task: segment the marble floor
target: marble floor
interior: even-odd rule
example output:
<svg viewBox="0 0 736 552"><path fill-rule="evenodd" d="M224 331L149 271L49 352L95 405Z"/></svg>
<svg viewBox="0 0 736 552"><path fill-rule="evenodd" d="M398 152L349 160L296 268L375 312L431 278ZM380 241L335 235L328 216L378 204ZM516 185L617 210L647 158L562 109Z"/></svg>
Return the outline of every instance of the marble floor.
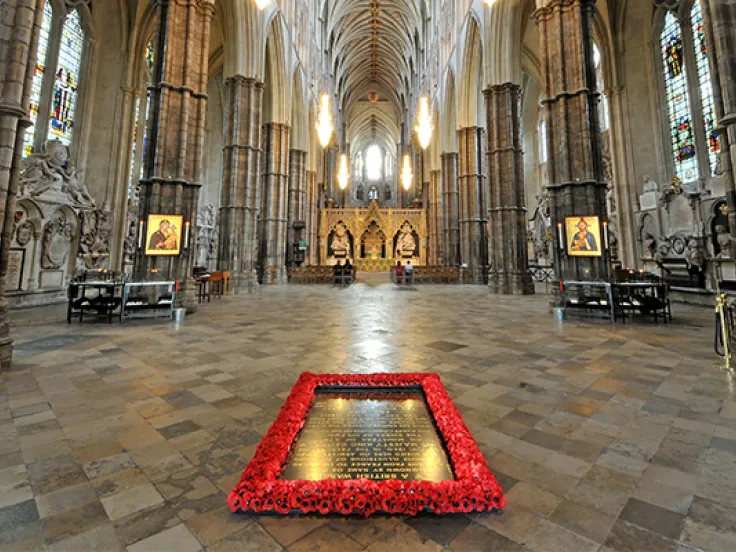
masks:
<svg viewBox="0 0 736 552"><path fill-rule="evenodd" d="M244 551L509 551L736 551L736 390L733 378L713 367L711 311L674 305L674 322L664 326L645 321L624 325L578 319L554 323L545 297L497 297L478 286L426 286L410 292L376 282L339 290L328 286L287 286L262 289L250 296L230 296L205 305L178 326L171 322L89 323L66 325L61 308L16 314L16 362L0 383L0 550L209 552ZM225 499L277 413L300 371L324 372L438 371L507 495L508 507L502 515L341 518L232 515Z"/></svg>

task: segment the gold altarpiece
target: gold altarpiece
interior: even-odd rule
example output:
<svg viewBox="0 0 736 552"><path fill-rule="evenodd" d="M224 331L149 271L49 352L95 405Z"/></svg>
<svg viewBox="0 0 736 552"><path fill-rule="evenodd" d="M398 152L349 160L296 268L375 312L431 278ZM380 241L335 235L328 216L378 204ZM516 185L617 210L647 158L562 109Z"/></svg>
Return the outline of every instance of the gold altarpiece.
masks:
<svg viewBox="0 0 736 552"><path fill-rule="evenodd" d="M320 213L319 238L320 265L333 265L339 260L349 258L359 271L372 272L386 271L399 260L404 264L409 260L416 266L426 265L427 245L427 236L426 213L424 209L380 209L375 199L368 208L344 209L324 208Z"/></svg>

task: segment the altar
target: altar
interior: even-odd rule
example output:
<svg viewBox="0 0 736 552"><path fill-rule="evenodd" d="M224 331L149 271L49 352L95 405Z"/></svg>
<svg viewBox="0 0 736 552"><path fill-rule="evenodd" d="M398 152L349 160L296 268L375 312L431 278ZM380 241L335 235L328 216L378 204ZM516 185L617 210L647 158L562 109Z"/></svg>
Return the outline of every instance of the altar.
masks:
<svg viewBox="0 0 736 552"><path fill-rule="evenodd" d="M409 261L414 265L421 266L426 264L427 246L427 236L426 213L424 209L381 209L374 200L368 208L346 209L334 209L328 208L321 211L319 230L320 265L332 265L350 260L360 272L382 272L387 271L398 262L405 264Z"/></svg>

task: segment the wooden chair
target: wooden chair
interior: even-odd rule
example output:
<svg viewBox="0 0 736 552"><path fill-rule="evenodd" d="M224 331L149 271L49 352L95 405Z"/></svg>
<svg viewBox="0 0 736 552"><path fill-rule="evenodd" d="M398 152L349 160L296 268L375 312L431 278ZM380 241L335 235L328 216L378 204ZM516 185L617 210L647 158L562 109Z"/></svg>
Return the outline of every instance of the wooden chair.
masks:
<svg viewBox="0 0 736 552"><path fill-rule="evenodd" d="M224 288L224 283L223 272L215 272L211 274L209 281L210 287L210 294L215 297L220 299L223 294Z"/></svg>
<svg viewBox="0 0 736 552"><path fill-rule="evenodd" d="M229 295L232 290L232 271L222 271L223 281L223 294Z"/></svg>

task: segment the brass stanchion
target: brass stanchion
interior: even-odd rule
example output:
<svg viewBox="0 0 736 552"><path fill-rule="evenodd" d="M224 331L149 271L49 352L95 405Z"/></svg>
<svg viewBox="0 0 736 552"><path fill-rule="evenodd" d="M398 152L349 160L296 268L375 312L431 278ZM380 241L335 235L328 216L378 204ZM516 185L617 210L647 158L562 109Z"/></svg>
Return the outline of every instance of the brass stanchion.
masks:
<svg viewBox="0 0 736 552"><path fill-rule="evenodd" d="M730 372L734 371L731 362L731 338L732 320L731 313L726 294L721 294L717 297L715 311L715 324L714 347L716 353L724 359L723 363L719 368ZM719 344L723 349L719 351Z"/></svg>

